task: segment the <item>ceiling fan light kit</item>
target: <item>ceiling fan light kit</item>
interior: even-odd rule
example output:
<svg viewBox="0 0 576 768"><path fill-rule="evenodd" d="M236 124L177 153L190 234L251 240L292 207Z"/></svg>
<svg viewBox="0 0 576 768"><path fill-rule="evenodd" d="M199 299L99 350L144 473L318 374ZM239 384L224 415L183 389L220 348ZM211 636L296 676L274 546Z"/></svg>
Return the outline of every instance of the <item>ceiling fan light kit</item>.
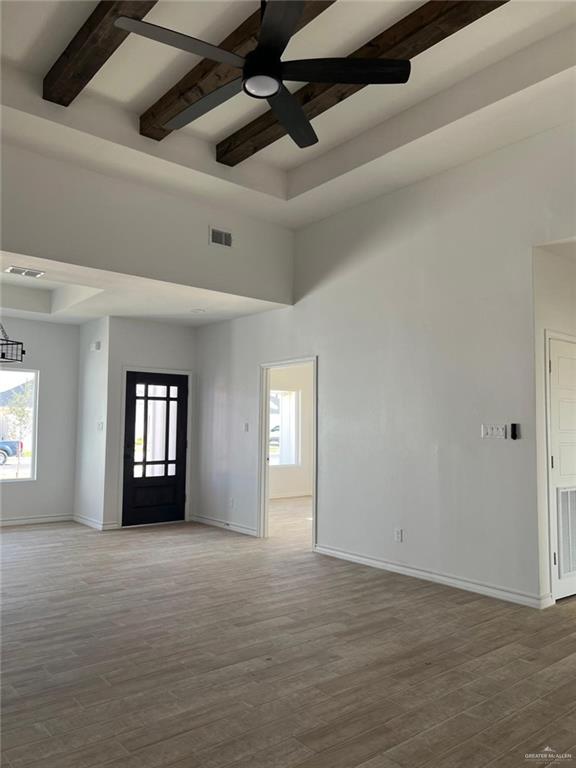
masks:
<svg viewBox="0 0 576 768"><path fill-rule="evenodd" d="M270 98L279 91L281 84L278 80L269 75L263 74L259 74L243 79L243 88L246 94L255 98L264 99Z"/></svg>
<svg viewBox="0 0 576 768"><path fill-rule="evenodd" d="M318 142L318 138L298 99L285 87L284 81L338 84L406 84L410 75L410 64L409 60L348 58L324 58L282 62L281 57L297 27L305 5L302 0L269 0L262 3L260 35L257 47L244 58L234 53L184 34L136 19L121 16L116 19L115 26L125 30L202 57L238 68L241 72L238 78L213 91L184 109L163 126L170 131L181 128L242 92L252 98L267 100L276 118L299 147L308 147Z"/></svg>
<svg viewBox="0 0 576 768"><path fill-rule="evenodd" d="M260 99L266 99L270 98L278 93L282 85L282 65L280 59L265 54L257 49L246 57L243 68L242 77L242 83L244 92L249 96Z"/></svg>

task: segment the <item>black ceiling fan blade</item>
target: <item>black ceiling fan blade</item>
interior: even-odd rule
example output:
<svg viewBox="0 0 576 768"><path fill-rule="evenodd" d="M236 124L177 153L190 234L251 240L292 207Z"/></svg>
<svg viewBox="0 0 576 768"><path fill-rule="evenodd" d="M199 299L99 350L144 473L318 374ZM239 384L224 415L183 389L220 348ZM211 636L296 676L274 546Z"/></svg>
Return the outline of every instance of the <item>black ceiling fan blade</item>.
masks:
<svg viewBox="0 0 576 768"><path fill-rule="evenodd" d="M282 79L302 82L323 83L377 84L400 84L408 81L411 69L410 60L337 58L323 59L315 59L301 60L282 62Z"/></svg>
<svg viewBox="0 0 576 768"><path fill-rule="evenodd" d="M311 124L298 101L288 90L283 84L278 93L268 99L268 103L279 121L297 145L302 148L310 146L318 142L318 138Z"/></svg>
<svg viewBox="0 0 576 768"><path fill-rule="evenodd" d="M231 98L242 91L242 78L238 78L213 91L189 106L165 124L164 127L169 130L176 130L182 128Z"/></svg>
<svg viewBox="0 0 576 768"><path fill-rule="evenodd" d="M175 31L146 22L120 15L114 22L115 26L124 30L176 48L180 50L241 69L244 65L244 59L238 55L203 41Z"/></svg>
<svg viewBox="0 0 576 768"><path fill-rule="evenodd" d="M300 0L267 0L264 5L258 48L263 49L275 55L279 58L285 49L295 31L304 9L304 2Z"/></svg>

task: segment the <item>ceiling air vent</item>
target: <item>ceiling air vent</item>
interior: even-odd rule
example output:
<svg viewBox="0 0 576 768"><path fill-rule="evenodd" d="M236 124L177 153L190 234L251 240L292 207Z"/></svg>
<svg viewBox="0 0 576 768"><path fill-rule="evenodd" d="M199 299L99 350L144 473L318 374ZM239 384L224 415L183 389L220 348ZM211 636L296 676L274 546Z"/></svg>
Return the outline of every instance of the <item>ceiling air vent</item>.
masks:
<svg viewBox="0 0 576 768"><path fill-rule="evenodd" d="M36 278L43 276L46 272L38 270L12 265L5 269L5 273L15 274L20 276Z"/></svg>
<svg viewBox="0 0 576 768"><path fill-rule="evenodd" d="M232 234L226 231L212 227L210 227L210 239L209 241L211 245L217 245L227 247L232 247Z"/></svg>

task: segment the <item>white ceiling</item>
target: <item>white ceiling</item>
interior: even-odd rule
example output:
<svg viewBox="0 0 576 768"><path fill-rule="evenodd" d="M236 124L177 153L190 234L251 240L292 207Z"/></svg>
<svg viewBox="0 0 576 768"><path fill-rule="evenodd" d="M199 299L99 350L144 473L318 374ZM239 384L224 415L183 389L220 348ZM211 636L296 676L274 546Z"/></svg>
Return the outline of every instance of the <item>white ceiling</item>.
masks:
<svg viewBox="0 0 576 768"><path fill-rule="evenodd" d="M369 86L312 121L321 141L316 146L301 151L286 136L232 169L215 162L214 144L265 108L242 94L159 143L138 134L138 116L194 65L196 58L131 34L68 109L41 100L41 79L97 3L93 0L1 0L4 122L4 140L62 156L104 172L135 177L145 183L159 184L295 228L373 195L381 194L563 122L574 113L574 75L576 64L576 2L561 0L512 0L412 60L412 80L405 86ZM285 57L299 57L347 54L421 5L422 0L339 0L293 38ZM259 6L258 2L241 0L178 1L160 0L146 19L218 43ZM496 128L486 133L487 118L498 113ZM518 119L518 99L522 95L522 119ZM450 153L443 134L450 135Z"/></svg>
<svg viewBox="0 0 576 768"><path fill-rule="evenodd" d="M319 145L301 151L286 137L259 153L259 160L286 169L294 168L456 82L530 44L563 28L575 18L575 3L552 0L513 0L415 58L410 82L403 86L370 86L315 119L314 124L320 138ZM86 93L120 105L131 113L140 114L193 66L198 58L131 34L87 86ZM82 0L43 0L39 1L5 0L2 4L3 28L2 57L18 68L42 77L96 4ZM285 54L285 58L346 55L421 5L421 0L339 0L294 37ZM161 0L146 17L146 21L170 27L217 44L258 7L258 3L239 0L232 2L177 2ZM266 106L241 94L183 130L187 134L214 143L265 110Z"/></svg>
<svg viewBox="0 0 576 768"><path fill-rule="evenodd" d="M195 326L278 308L280 304L219 292L57 262L51 260L20 256L0 251L0 303L3 315L68 323L82 323L96 317L113 316L151 319ZM30 278L6 273L5 269L13 264L46 271L46 276L39 278Z"/></svg>

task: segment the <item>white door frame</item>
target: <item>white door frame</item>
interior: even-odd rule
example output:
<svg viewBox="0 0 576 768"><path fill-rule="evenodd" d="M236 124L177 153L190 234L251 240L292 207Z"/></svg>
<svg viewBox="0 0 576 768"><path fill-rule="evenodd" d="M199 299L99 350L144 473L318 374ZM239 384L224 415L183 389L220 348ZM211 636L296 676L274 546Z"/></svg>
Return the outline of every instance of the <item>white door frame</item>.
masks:
<svg viewBox="0 0 576 768"><path fill-rule="evenodd" d="M549 566L550 586L553 600L560 599L555 592L558 582L558 564L554 565L554 554L558 552L557 492L556 487L552 484L551 473L551 374L550 368L551 354L551 341L563 341L576 344L576 336L560 332L545 330L545 357L546 385L545 389L546 415L546 475L549 535Z"/></svg>
<svg viewBox="0 0 576 768"><path fill-rule="evenodd" d="M190 521L191 515L190 499L191 495L192 466L191 447L193 432L195 415L192 408L193 402L193 372L189 370L161 368L153 366L122 365L121 374L121 399L119 431L119 473L117 495L117 513L116 528L123 528L122 519L124 472L124 463L123 459L125 436L126 402L126 385L128 372L166 374L173 374L186 376L188 380L187 439L185 505L185 522ZM175 523L153 523L149 525L170 525Z"/></svg>
<svg viewBox="0 0 576 768"><path fill-rule="evenodd" d="M269 374L271 369L308 363L312 363L313 379L313 418L312 433L313 437L312 498L312 537L311 548L314 549L317 543L317 511L318 437L318 360L317 356L310 356L260 364L259 409L259 467L258 471L259 501L259 509L257 529L257 536L261 538L267 538L269 518L268 511L268 467L269 399Z"/></svg>

